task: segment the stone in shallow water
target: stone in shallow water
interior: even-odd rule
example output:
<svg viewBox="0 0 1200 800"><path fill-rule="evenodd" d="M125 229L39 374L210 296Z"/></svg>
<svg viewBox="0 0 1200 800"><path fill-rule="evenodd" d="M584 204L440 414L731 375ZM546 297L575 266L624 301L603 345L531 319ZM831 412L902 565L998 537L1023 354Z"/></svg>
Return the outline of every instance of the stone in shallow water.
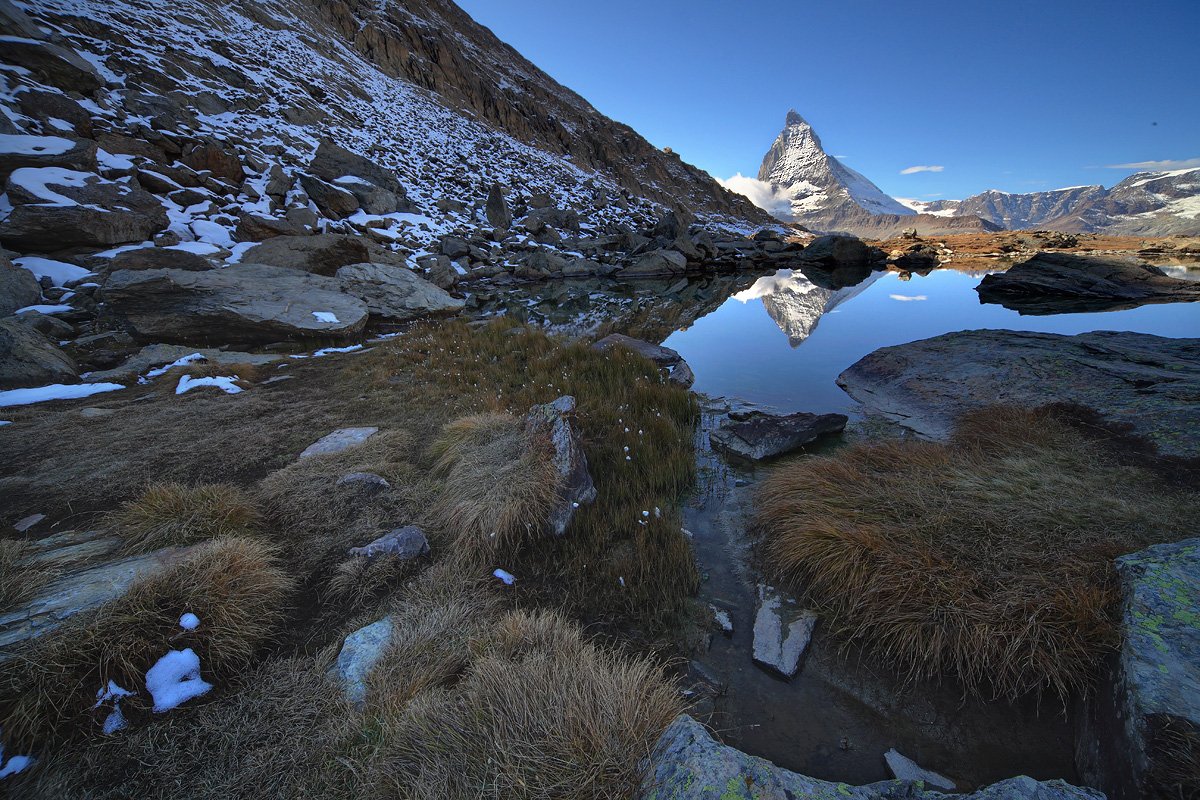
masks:
<svg viewBox="0 0 1200 800"><path fill-rule="evenodd" d="M759 585L759 605L754 624L753 655L755 663L788 679L794 677L798 670L800 660L807 648L817 621L817 616L815 612L797 607L794 601L785 598L769 586Z"/></svg>
<svg viewBox="0 0 1200 800"><path fill-rule="evenodd" d="M679 715L661 736L651 759L650 768L637 797L642 800L947 800L945 794L908 781L895 780L857 786L820 780L782 769L764 759L754 757L716 741L703 726L687 715ZM1041 782L1022 776L998 782L969 794L954 796L963 800L1104 800L1104 795L1094 790L1076 787L1059 780Z"/></svg>
<svg viewBox="0 0 1200 800"><path fill-rule="evenodd" d="M901 754L893 748L886 752L884 758L889 770L895 778L902 780L921 781L933 787L953 791L956 787L955 782L943 775L923 768L914 761Z"/></svg>
<svg viewBox="0 0 1200 800"><path fill-rule="evenodd" d="M820 414L798 413L787 415L774 415L759 411L731 413L729 420L722 423L719 428L710 433L710 441L715 448L750 460L761 460L785 454L815 441L821 436L842 432L849 418L841 414Z"/></svg>
<svg viewBox="0 0 1200 800"><path fill-rule="evenodd" d="M364 704L366 696L366 680L370 672L379 661L390 644L393 636L393 623L389 616L349 634L346 638L331 671L333 675L342 686L346 697L359 708Z"/></svg>
<svg viewBox="0 0 1200 800"><path fill-rule="evenodd" d="M317 455L337 453L362 444L379 430L377 427L350 427L336 430L322 438L304 450L298 457L302 459Z"/></svg>

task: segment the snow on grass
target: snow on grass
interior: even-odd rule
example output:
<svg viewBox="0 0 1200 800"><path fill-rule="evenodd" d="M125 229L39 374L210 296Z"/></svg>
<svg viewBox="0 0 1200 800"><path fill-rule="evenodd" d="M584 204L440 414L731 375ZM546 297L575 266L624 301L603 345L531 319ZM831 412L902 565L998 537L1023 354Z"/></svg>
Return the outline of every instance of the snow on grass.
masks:
<svg viewBox="0 0 1200 800"><path fill-rule="evenodd" d="M147 383L149 379L157 377L164 374L173 368L201 361L205 361L206 357L202 354L198 352L182 357L170 363L150 370L141 378L139 378L139 383Z"/></svg>
<svg viewBox="0 0 1200 800"><path fill-rule="evenodd" d="M236 384L236 378L223 376L205 377L194 377L187 375L182 375L175 391L176 395L181 395L196 388L205 387L213 387L218 388L228 394L236 394L245 391Z"/></svg>
<svg viewBox="0 0 1200 800"><path fill-rule="evenodd" d="M340 347L330 347L321 349L312 353L312 357L322 357L334 354L339 354L355 352L362 350L364 346L361 344Z"/></svg>
<svg viewBox="0 0 1200 800"><path fill-rule="evenodd" d="M73 145L72 141L65 138L52 136L16 135L5 134L0 136L0 153L20 155L60 155L69 152Z"/></svg>
<svg viewBox="0 0 1200 800"><path fill-rule="evenodd" d="M17 755L10 758L5 762L3 757L4 753L3 745L0 743L0 780L19 773L34 763L35 759L31 756Z"/></svg>
<svg viewBox="0 0 1200 800"><path fill-rule="evenodd" d="M509 572L502 569L498 568L493 572L493 576L497 578L507 585L512 586L515 582L515 576Z"/></svg>
<svg viewBox="0 0 1200 800"><path fill-rule="evenodd" d="M113 383L96 383L92 384L54 384L40 387L15 389L0 392L0 408L25 405L49 401L77 399L88 397L96 394L124 389L123 384Z"/></svg>
<svg viewBox="0 0 1200 800"><path fill-rule="evenodd" d="M156 662L146 673L146 685L154 700L153 712L158 713L169 711L190 700L203 695L212 689L212 685L202 680L200 676L200 659L190 647L181 651L170 651Z"/></svg>
<svg viewBox="0 0 1200 800"><path fill-rule="evenodd" d="M84 268L71 264L46 258L33 256L26 256L13 259L14 264L29 271L39 280L44 277L48 277L55 286L61 287L70 282L95 274Z"/></svg>
<svg viewBox="0 0 1200 800"><path fill-rule="evenodd" d="M335 324L340 324L338 319L334 313L325 311L313 311L312 314L319 322Z"/></svg>
<svg viewBox="0 0 1200 800"><path fill-rule="evenodd" d="M51 315L61 313L66 313L75 310L72 306L64 304L37 304L17 309L13 314L19 314L31 312L37 312L42 314Z"/></svg>
<svg viewBox="0 0 1200 800"><path fill-rule="evenodd" d="M179 623L181 628L190 631L195 630L200 624L200 620L198 616L190 612L186 612L180 618Z"/></svg>
<svg viewBox="0 0 1200 800"><path fill-rule="evenodd" d="M108 714L102 726L102 732L106 735L111 735L127 726L127 722L120 708L120 701L125 697L132 696L134 693L122 687L114 681L110 680L106 687L102 686L97 692L97 699L92 710L100 708L103 704L111 700L113 705L112 711Z"/></svg>

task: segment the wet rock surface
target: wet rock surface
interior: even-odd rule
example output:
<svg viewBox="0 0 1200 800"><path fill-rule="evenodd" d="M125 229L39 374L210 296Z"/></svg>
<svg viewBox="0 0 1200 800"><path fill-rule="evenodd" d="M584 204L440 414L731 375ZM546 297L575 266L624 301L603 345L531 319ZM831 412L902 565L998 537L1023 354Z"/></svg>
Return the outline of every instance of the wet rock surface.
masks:
<svg viewBox="0 0 1200 800"><path fill-rule="evenodd" d="M839 433L845 428L848 418L841 414L812 414L803 412L787 415L775 415L760 411L730 412L728 420L710 434L711 444L718 450L751 460L762 460L789 453L815 441L822 436Z"/></svg>
<svg viewBox="0 0 1200 800"><path fill-rule="evenodd" d="M811 640L818 618L815 612L798 606L795 601L782 595L772 587L759 585L759 603L755 618L753 633L753 656L755 663L787 679L794 677L798 671L800 662Z"/></svg>
<svg viewBox="0 0 1200 800"><path fill-rule="evenodd" d="M777 767L769 761L751 756L716 741L704 727L687 715L681 715L664 731L651 760L651 769L639 795L640 800L784 800L847 798L851 800L942 800L949 797L977 800L1102 800L1104 795L1094 790L1079 788L1062 781L1037 781L1027 777L1011 778L968 794L948 795L925 788L922 784L898 780L858 786L815 779Z"/></svg>
<svg viewBox="0 0 1200 800"><path fill-rule="evenodd" d="M1049 314L1069 312L1102 311L1134 307L1145 303L1200 301L1200 286L1197 282L1169 277L1162 270L1134 259L1075 255L1061 252L1039 252L1032 258L1001 273L985 276L977 288L981 301L1000 304L1024 314Z"/></svg>
<svg viewBox="0 0 1200 800"><path fill-rule="evenodd" d="M838 384L863 406L935 440L947 437L957 416L967 410L993 404L1012 404L1029 407L1056 402L1075 403L1090 407L1113 422L1130 425L1133 433L1153 441L1161 454L1194 458L1200 451L1200 341L1121 332L1096 332L1074 336L1006 331L962 331L873 352L839 375Z"/></svg>

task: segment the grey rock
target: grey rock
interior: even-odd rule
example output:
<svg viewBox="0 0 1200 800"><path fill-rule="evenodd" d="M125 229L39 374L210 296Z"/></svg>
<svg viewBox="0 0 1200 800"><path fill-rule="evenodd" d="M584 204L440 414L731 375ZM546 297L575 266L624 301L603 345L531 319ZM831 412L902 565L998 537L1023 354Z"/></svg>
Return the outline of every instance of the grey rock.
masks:
<svg viewBox="0 0 1200 800"><path fill-rule="evenodd" d="M0 240L19 250L52 252L75 246L100 246L148 240L155 233L167 227L168 221L165 210L157 198L135 185L111 181L89 173L66 173L79 177L70 179L72 186L64 186L60 171L55 168L21 168L12 174L7 185L7 193L14 207L8 217L0 223ZM45 183L51 192L67 198L75 204L55 204L24 187Z"/></svg>
<svg viewBox="0 0 1200 800"><path fill-rule="evenodd" d="M673 250L665 250L661 249L647 253L631 264L620 271L619 275L623 277L630 277L672 275L684 272L687 266L687 259L683 254Z"/></svg>
<svg viewBox="0 0 1200 800"><path fill-rule="evenodd" d="M727 637L731 637L734 632L734 625L731 617L728 611L710 604L710 609L712 612L714 621L722 632Z"/></svg>
<svg viewBox="0 0 1200 800"><path fill-rule="evenodd" d="M1153 441L1164 455L1200 457L1200 427L1189 423L1200 414L1200 339L1178 339L1123 332L1098 332L1069 336L1051 334L983 330L952 333L899 346L883 348L861 359L840 375L837 383L864 406L929 438L946 439L956 418L964 411L993 404L1012 404L1029 408L1056 401L1089 406L1112 421L1131 425L1132 432Z"/></svg>
<svg viewBox="0 0 1200 800"><path fill-rule="evenodd" d="M924 769L914 761L901 754L893 748L884 753L885 761L889 770L896 779L908 781L920 781L934 788L947 790L952 792L957 788L954 781L939 773Z"/></svg>
<svg viewBox="0 0 1200 800"><path fill-rule="evenodd" d="M107 266L108 271L113 272L120 270L173 269L192 271L201 271L213 269L214 264L202 256L183 250L155 247L143 247L118 253L109 260Z"/></svg>
<svg viewBox="0 0 1200 800"><path fill-rule="evenodd" d="M36 311L25 311L13 318L44 335L53 342L57 342L75 337L75 330L72 325L57 317ZM72 344L78 346L78 340Z"/></svg>
<svg viewBox="0 0 1200 800"><path fill-rule="evenodd" d="M391 489L391 485L382 477L373 473L363 472L355 472L343 476L335 483L339 487L347 487L359 491L368 496L372 496Z"/></svg>
<svg viewBox="0 0 1200 800"><path fill-rule="evenodd" d="M1153 546L1115 560L1122 588L1121 624L1123 633L1121 648L1100 691L1088 699L1087 724L1077 744L1081 774L1117 799L1179 796L1179 788L1164 785L1160 777L1178 766L1175 760L1187 757L1178 742L1186 742L1200 731L1200 537Z"/></svg>
<svg viewBox="0 0 1200 800"><path fill-rule="evenodd" d="M525 256L520 266L525 270L518 270L518 277L526 277L536 279L542 277L548 277L554 274L563 272L566 264L565 259L556 253L546 249L537 249Z"/></svg>
<svg viewBox="0 0 1200 800"><path fill-rule="evenodd" d="M362 547L351 548L349 556L362 557L371 560L381 556L391 556L404 561L413 560L430 552L429 542L421 529L416 526L407 526L393 530Z"/></svg>
<svg viewBox="0 0 1200 800"><path fill-rule="evenodd" d="M662 369L668 370L668 380L684 387L690 387L694 380L694 376L690 367L678 352L670 348L621 334L611 334L594 343L592 348L602 351L615 347L619 347L630 350L652 361Z"/></svg>
<svg viewBox="0 0 1200 800"><path fill-rule="evenodd" d="M1168 276L1158 268L1127 258L1085 256L1059 252L1042 252L1004 272L985 276L977 288L981 301L1000 304L1024 314L1103 311L1134 307L1146 303L1192 301L1200 301L1200 283Z"/></svg>
<svg viewBox="0 0 1200 800"><path fill-rule="evenodd" d="M613 265L603 264L586 258L576 258L566 261L561 270L564 277L580 277L596 275L601 276L607 276L616 272L618 268Z"/></svg>
<svg viewBox="0 0 1200 800"><path fill-rule="evenodd" d="M23 533L31 529L46 518L46 514L37 513L28 516L20 520L11 527L19 533Z"/></svg>
<svg viewBox="0 0 1200 800"><path fill-rule="evenodd" d="M788 415L774 415L759 411L734 412L715 430L710 433L710 441L715 448L750 460L762 460L786 454L815 441L822 436L841 432L847 423L847 416L840 414L813 414L800 412Z"/></svg>
<svg viewBox="0 0 1200 800"><path fill-rule="evenodd" d="M525 419L526 430L549 438L554 451L553 462L559 478L559 487L557 501L549 516L548 527L555 536L562 536L566 532L574 512L578 507L592 503L597 495L579 434L571 424L570 415L575 410L575 399L570 396L563 396L549 404L533 406Z"/></svg>
<svg viewBox="0 0 1200 800"><path fill-rule="evenodd" d="M508 229L512 227L513 218L502 189L498 184L493 183L489 191L485 205L485 213L490 225L495 228Z"/></svg>
<svg viewBox="0 0 1200 800"><path fill-rule="evenodd" d="M4 43L4 53L5 61L25 68L41 79L65 91L74 91L88 93L104 86L104 81L94 66L71 49L49 41L38 41L29 37L14 37Z"/></svg>
<svg viewBox="0 0 1200 800"><path fill-rule="evenodd" d="M924 272L938 267L940 263L938 248L927 244L921 243L909 246L898 256L890 260L891 264L900 270L914 272Z"/></svg>
<svg viewBox="0 0 1200 800"><path fill-rule="evenodd" d="M191 551L190 547L167 549L101 564L79 571L72 572L48 586L33 600L0 614L0 664L14 656L13 648L21 643L51 631L76 614L96 607L120 596L137 580L170 566Z"/></svg>
<svg viewBox="0 0 1200 800"><path fill-rule="evenodd" d="M300 459L308 458L313 456L339 453L362 444L379 431L378 427L350 427L336 430L320 439L308 447L299 455Z"/></svg>
<svg viewBox="0 0 1200 800"><path fill-rule="evenodd" d="M333 185L352 194L360 206L367 214L382 215L411 209L411 204L403 197L364 179L354 176L344 176L334 180Z"/></svg>
<svg viewBox="0 0 1200 800"><path fill-rule="evenodd" d="M355 213L360 207L360 203L353 193L343 188L308 175L300 175L300 182L303 189L324 216L337 220L343 219Z"/></svg>
<svg viewBox="0 0 1200 800"><path fill-rule="evenodd" d="M127 382L133 380L151 370L196 353L200 354L206 362L217 364L240 364L263 365L286 359L284 355L272 353L254 353L224 350L213 348L198 348L179 345L157 343L145 346L119 366L111 369L90 372L84 380L88 382Z"/></svg>
<svg viewBox="0 0 1200 800"><path fill-rule="evenodd" d="M838 267L854 267L868 265L874 260L869 247L860 239L850 236L825 235L815 238L796 256L797 260L818 264L830 269Z"/></svg>
<svg viewBox="0 0 1200 800"><path fill-rule="evenodd" d="M18 135L13 137L15 148L34 152L0 152L0 180L6 180L14 170L25 167L57 167L94 173L97 169L96 151L98 147L94 141L60 136L44 137ZM56 147L46 148L44 141L47 137L53 140L63 140L52 142ZM59 143L66 143L70 145L60 153Z"/></svg>
<svg viewBox="0 0 1200 800"><path fill-rule="evenodd" d="M303 226L292 220L266 216L258 214L247 213L241 215L235 230L235 238L240 241L252 241L259 242L278 236L300 236L305 235L307 231Z"/></svg>
<svg viewBox="0 0 1200 800"><path fill-rule="evenodd" d="M320 336L343 339L361 332L368 318L366 303L343 292L340 282L297 270L246 263L204 272L161 269L113 272L103 287L103 298L113 312L123 316L140 337L161 341L189 343L251 343ZM318 315L332 314L335 321L327 321Z"/></svg>
<svg viewBox="0 0 1200 800"><path fill-rule="evenodd" d="M208 171L215 177L232 186L239 186L245 178L245 170L237 153L233 146L226 142L222 142L211 136L206 136L187 147L181 158L182 163L196 171Z"/></svg>
<svg viewBox="0 0 1200 800"><path fill-rule="evenodd" d="M331 669L333 676L341 686L346 698L359 708L364 705L367 691L366 681L371 671L383 657L392 641L394 628L391 618L387 616L348 635L344 641L335 663Z"/></svg>
<svg viewBox="0 0 1200 800"><path fill-rule="evenodd" d="M471 250L470 244L464 239L454 236L447 236L442 238L440 245L441 253L452 260L457 259L470 254Z"/></svg>
<svg viewBox="0 0 1200 800"><path fill-rule="evenodd" d="M806 650L818 619L815 612L798 607L793 601L787 600L770 586L760 585L758 589L759 601L753 629L753 658L755 663L787 679L794 677L798 670L800 660Z"/></svg>
<svg viewBox="0 0 1200 800"><path fill-rule="evenodd" d="M704 727L687 715L679 715L661 736L650 760L649 771L637 796L641 800L841 800L1028 800L1104 800L1104 795L1091 789L1078 788L1059 780L1039 782L1024 776L1005 780L968 794L947 795L910 782L896 780L857 786L820 780L782 769L763 759L754 757L716 741Z"/></svg>
<svg viewBox="0 0 1200 800"><path fill-rule="evenodd" d="M579 220L577 211L569 209L562 209L551 207L536 208L528 213L522 222L522 226L531 233L537 233L548 227L578 232L579 228Z"/></svg>
<svg viewBox="0 0 1200 800"><path fill-rule="evenodd" d="M7 256L0 253L0 318L13 314L17 309L38 303L41 296L41 287L31 271L13 265Z"/></svg>
<svg viewBox="0 0 1200 800"><path fill-rule="evenodd" d="M373 261L378 248L362 237L339 234L320 234L309 236L277 236L247 250L243 256L243 262L264 264L298 270L324 276L333 276L339 268L346 265Z"/></svg>
<svg viewBox="0 0 1200 800"><path fill-rule="evenodd" d="M395 173L366 158L335 144L327 139L320 143L310 167L313 174L327 181L334 182L343 177L357 177L406 200L406 194Z"/></svg>
<svg viewBox="0 0 1200 800"><path fill-rule="evenodd" d="M42 334L22 321L19 316L0 319L0 390L31 387L57 383L73 383L78 381L78 372L73 360Z"/></svg>
<svg viewBox="0 0 1200 800"><path fill-rule="evenodd" d="M453 313L462 309L465 304L463 300L450 296L446 291L425 280L406 267L367 263L358 263L339 268L336 274L343 290L365 302L371 315L392 321L404 321L430 315Z"/></svg>

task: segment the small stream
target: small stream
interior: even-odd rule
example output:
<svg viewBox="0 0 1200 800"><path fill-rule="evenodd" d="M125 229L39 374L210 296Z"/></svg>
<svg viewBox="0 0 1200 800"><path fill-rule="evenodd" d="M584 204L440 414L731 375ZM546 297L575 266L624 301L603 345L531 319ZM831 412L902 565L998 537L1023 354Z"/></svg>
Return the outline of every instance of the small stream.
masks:
<svg viewBox="0 0 1200 800"><path fill-rule="evenodd" d="M876 272L854 286L839 286L786 269L767 276L710 277L684 282L565 281L474 296L472 303L479 315L509 314L564 334L589 337L617 331L678 349L694 370L704 413L695 440L699 478L683 512L702 574L700 600L728 612L735 626L731 637L714 634L707 647L692 655L692 669L721 691L696 709L727 743L809 776L858 784L889 779L883 755L890 747L969 788L1017 775L1075 780L1072 722L1058 699L989 702L967 699L954 683L904 685L890 665L853 651L847 653L818 626L798 675L788 683L755 666L751 657L757 583L747 531L759 467L731 463L711 450L707 436L730 408L843 413L852 417L843 441L879 434L882 421L868 417L835 383L838 374L873 350L961 330L984 328L1074 334L1097 330L1122 330L1174 337L1200 337L1200 303L1149 305L1121 311L1024 316L997 305L982 305L974 289L986 272L939 269L926 276ZM1198 270L1174 266L1175 277L1200 278Z"/></svg>

